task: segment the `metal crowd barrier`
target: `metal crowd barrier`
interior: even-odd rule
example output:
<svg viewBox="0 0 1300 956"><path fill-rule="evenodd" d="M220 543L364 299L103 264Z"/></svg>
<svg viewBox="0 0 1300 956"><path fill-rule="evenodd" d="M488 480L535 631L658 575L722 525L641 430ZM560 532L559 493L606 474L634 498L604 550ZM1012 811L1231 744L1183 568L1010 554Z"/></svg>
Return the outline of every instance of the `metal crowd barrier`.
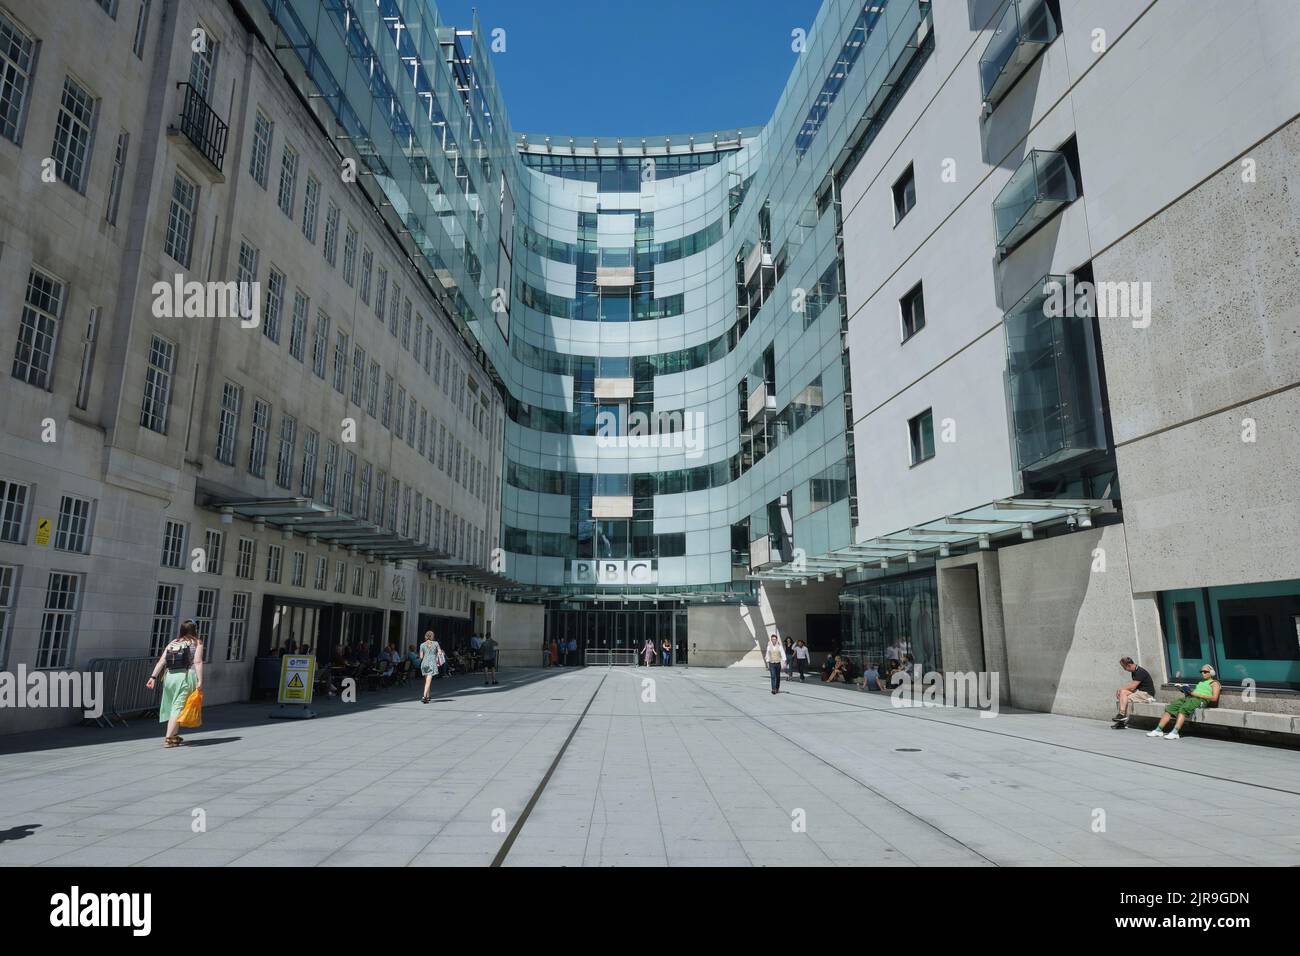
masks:
<svg viewBox="0 0 1300 956"><path fill-rule="evenodd" d="M638 652L634 649L597 649L589 648L585 650L584 663L588 666L631 666L636 664Z"/></svg>
<svg viewBox="0 0 1300 956"><path fill-rule="evenodd" d="M104 695L103 714L95 720L100 727L112 727L115 722L126 725L128 716L139 716L157 711L160 691L157 685L151 690L145 685L158 658L152 657L133 657L129 658L94 658L87 662L86 670L92 674L104 673Z"/></svg>

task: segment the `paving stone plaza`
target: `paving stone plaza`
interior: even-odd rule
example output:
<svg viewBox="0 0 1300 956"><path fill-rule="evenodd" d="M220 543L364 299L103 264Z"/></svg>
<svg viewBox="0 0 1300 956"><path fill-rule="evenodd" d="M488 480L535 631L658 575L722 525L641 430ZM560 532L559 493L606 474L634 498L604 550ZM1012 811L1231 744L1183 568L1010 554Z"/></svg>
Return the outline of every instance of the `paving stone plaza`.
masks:
<svg viewBox="0 0 1300 956"><path fill-rule="evenodd" d="M135 721L126 729L73 728L0 737L0 865L95 866L771 866L1186 866L1300 864L1300 765L1293 750L1188 736L1178 741L1151 739L1136 729L1116 733L1105 721L1005 710L990 718L968 709L893 706L890 696L795 680L773 698L762 669L616 668L506 670L498 687L485 687L474 676L438 679L433 701L423 706L416 685L365 694L352 704L317 699L317 720L274 720L275 703L214 706L180 749L163 749L156 721Z"/></svg>

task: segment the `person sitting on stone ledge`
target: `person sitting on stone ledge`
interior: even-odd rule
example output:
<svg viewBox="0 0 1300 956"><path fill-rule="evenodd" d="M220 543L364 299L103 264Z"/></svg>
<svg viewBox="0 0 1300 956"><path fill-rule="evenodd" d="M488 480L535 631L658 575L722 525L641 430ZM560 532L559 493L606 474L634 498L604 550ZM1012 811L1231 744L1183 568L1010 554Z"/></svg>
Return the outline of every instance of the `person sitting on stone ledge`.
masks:
<svg viewBox="0 0 1300 956"><path fill-rule="evenodd" d="M1129 703L1136 701L1150 701L1155 699L1155 690L1153 681L1149 672L1136 664L1131 657L1125 656L1119 662L1122 668L1129 673L1131 680L1116 690L1117 712L1113 719L1115 729L1124 729L1129 718Z"/></svg>
<svg viewBox="0 0 1300 956"><path fill-rule="evenodd" d="M1209 665L1204 665L1201 669L1202 680L1193 689L1187 685L1180 685L1183 696L1168 705L1156 728L1148 733L1149 737L1163 736L1167 739L1179 739L1181 729L1186 719L1197 710L1203 707L1217 704L1221 693L1221 684L1215 677L1215 669ZM1167 733L1163 731L1172 717L1176 719L1174 729Z"/></svg>

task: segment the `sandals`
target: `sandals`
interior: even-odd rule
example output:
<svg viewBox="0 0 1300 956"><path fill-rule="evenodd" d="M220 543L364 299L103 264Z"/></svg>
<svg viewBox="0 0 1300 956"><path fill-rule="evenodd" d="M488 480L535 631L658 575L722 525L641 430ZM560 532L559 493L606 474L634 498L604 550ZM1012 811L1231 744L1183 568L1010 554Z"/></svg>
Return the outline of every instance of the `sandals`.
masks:
<svg viewBox="0 0 1300 956"><path fill-rule="evenodd" d="M426 704L430 702L430 698L426 696L421 698L422 703Z"/></svg>
<svg viewBox="0 0 1300 956"><path fill-rule="evenodd" d="M182 745L183 741L179 735L164 737L164 747L167 748L178 747Z"/></svg>

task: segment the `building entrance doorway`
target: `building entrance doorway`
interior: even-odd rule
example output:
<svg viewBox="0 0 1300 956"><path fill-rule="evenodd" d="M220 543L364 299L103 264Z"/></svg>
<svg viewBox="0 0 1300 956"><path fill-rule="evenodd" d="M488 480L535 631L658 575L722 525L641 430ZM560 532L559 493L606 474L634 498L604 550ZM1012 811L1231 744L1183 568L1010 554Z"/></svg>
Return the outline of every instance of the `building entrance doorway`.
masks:
<svg viewBox="0 0 1300 956"><path fill-rule="evenodd" d="M568 605L547 608L545 620L545 637L542 652L544 665L551 663L550 646L553 640L558 648L558 664L572 666L589 664L645 666L644 648L648 640L654 649L653 666L664 666L666 641L668 666L687 663L687 615L684 608L648 602L630 602L626 605L579 607Z"/></svg>

